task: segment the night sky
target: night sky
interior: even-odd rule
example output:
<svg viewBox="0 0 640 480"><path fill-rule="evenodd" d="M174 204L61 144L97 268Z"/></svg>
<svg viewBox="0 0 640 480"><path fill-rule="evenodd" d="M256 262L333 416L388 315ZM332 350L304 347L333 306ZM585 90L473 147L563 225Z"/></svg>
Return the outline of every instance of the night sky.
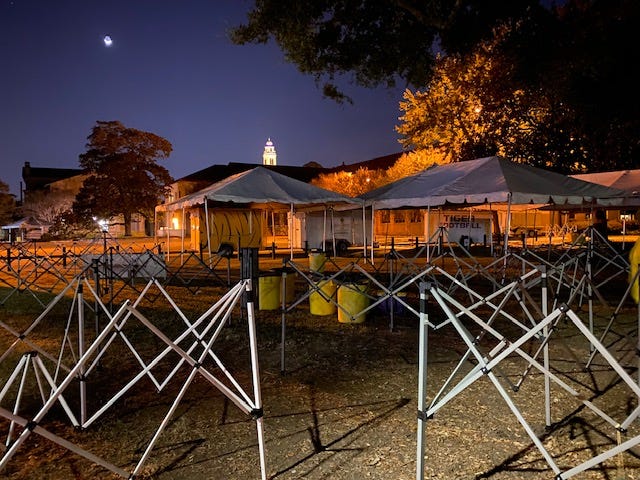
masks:
<svg viewBox="0 0 640 480"><path fill-rule="evenodd" d="M78 168L78 155L85 151L86 138L97 120L119 120L127 126L156 133L170 141L174 149L170 158L162 163L176 179L213 164L233 162L261 163L264 144L269 136L275 144L280 165L302 165L313 160L325 166L353 163L401 151L395 131L403 87L392 90L366 90L343 83L347 93L354 97L355 105L340 105L323 97L312 77L301 75L274 44L235 46L227 39L227 30L243 21L253 2L238 0L0 0L0 162L0 178L18 196L22 166L26 160L34 167ZM102 39L108 34L114 43L108 48Z"/></svg>

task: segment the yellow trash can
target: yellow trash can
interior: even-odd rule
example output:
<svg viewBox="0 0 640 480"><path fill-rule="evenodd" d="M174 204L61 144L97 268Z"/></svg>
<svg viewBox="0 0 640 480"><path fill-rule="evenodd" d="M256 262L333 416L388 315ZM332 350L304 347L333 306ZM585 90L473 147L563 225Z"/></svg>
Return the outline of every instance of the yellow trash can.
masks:
<svg viewBox="0 0 640 480"><path fill-rule="evenodd" d="M344 283L338 288L337 297L338 305L342 308L338 308L338 321L341 323L363 323L366 318L366 313L360 313L369 306L369 297L366 295L367 285L360 283Z"/></svg>
<svg viewBox="0 0 640 480"><path fill-rule="evenodd" d="M281 304L281 274L271 273L272 272L259 276L258 283L258 297L259 299L258 304L259 310L275 310L280 308Z"/></svg>
<svg viewBox="0 0 640 480"><path fill-rule="evenodd" d="M325 299L318 291L314 290L309 296L310 312L313 315L333 315L336 311L336 306L334 302ZM322 280L315 285L321 290L327 298L336 299L336 284L331 280Z"/></svg>
<svg viewBox="0 0 640 480"><path fill-rule="evenodd" d="M322 273L324 270L326 259L326 255L322 252L309 252L309 271L315 272Z"/></svg>

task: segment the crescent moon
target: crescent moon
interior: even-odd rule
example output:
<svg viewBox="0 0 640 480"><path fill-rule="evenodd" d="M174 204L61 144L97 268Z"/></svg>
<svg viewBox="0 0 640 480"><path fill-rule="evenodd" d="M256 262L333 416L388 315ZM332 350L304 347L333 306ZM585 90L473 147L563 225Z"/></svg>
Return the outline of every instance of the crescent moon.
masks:
<svg viewBox="0 0 640 480"><path fill-rule="evenodd" d="M113 43L113 41L109 35L105 35L103 39L105 46L110 47Z"/></svg>

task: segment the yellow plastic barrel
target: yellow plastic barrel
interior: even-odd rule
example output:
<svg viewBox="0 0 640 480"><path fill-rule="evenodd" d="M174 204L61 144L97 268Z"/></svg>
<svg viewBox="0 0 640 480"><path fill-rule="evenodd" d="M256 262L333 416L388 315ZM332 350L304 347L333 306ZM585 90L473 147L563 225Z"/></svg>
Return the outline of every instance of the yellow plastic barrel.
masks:
<svg viewBox="0 0 640 480"><path fill-rule="evenodd" d="M635 303L639 303L640 301L639 283L637 278L634 279L638 270L638 265L640 262L640 238L638 238L631 250L629 254L630 267L629 278L629 282L633 281L630 293Z"/></svg>
<svg viewBox="0 0 640 480"><path fill-rule="evenodd" d="M322 252L309 252L309 270L314 272L323 273L326 260L326 255Z"/></svg>
<svg viewBox="0 0 640 480"><path fill-rule="evenodd" d="M338 308L338 321L341 323L363 323L366 318L366 313L360 313L369 306L369 299L365 292L367 288L367 284L345 283L338 288L337 297L338 305L342 308Z"/></svg>
<svg viewBox="0 0 640 480"><path fill-rule="evenodd" d="M334 302L326 300L318 291L314 290L309 296L310 312L313 315L333 315L336 311L336 306ZM331 280L322 280L315 285L321 290L327 298L332 298L335 302L336 292L336 284Z"/></svg>
<svg viewBox="0 0 640 480"><path fill-rule="evenodd" d="M275 310L280 308L281 304L281 274L270 274L266 275L260 276L258 280L258 296L259 300L258 302L259 310Z"/></svg>

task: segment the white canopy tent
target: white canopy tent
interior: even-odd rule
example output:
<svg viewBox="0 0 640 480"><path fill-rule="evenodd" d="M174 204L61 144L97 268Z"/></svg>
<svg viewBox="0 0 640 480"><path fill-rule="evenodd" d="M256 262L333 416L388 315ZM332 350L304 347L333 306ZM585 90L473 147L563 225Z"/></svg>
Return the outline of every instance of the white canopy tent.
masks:
<svg viewBox="0 0 640 480"><path fill-rule="evenodd" d="M526 205L565 204L582 205L596 203L600 205L621 203L624 191L584 181L557 173L518 163L499 157L487 157L468 161L435 166L369 192L360 197L371 209L426 208L447 206L501 205L507 207L507 222L509 217L509 211L512 205ZM508 223L504 234L508 234L509 228Z"/></svg>
<svg viewBox="0 0 640 480"><path fill-rule="evenodd" d="M625 196L624 200L620 206L622 208L637 208L640 204L640 168L633 170L626 170L603 172L584 174L573 175L571 177L609 187L620 189L625 192Z"/></svg>
<svg viewBox="0 0 640 480"><path fill-rule="evenodd" d="M196 192L169 203L157 206L155 212L168 211L174 211L196 206L203 205L206 213L210 203L228 204L236 206L266 207L278 205L289 209L293 218L294 207L300 209L311 209L315 207L326 207L343 204L360 205L361 201L291 178L266 168L259 166L253 169L233 175ZM290 245L292 245L291 238L291 224L289 230ZM210 233L207 225L207 231L208 239Z"/></svg>

